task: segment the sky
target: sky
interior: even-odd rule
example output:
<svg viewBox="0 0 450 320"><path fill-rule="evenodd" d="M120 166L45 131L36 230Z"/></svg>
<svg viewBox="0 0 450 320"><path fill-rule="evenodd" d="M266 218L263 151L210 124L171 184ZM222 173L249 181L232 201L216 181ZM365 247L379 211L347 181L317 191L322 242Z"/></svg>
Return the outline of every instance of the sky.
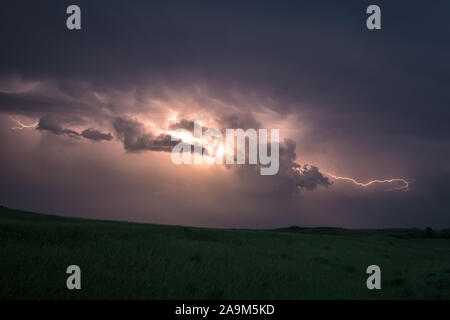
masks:
<svg viewBox="0 0 450 320"><path fill-rule="evenodd" d="M447 18L450 7L448 1L233 1L39 1L5 0L0 13L0 204L13 208L66 216L220 228L273 228L291 226L325 226L355 228L433 227L447 229L450 225L450 125L450 26ZM275 128L280 130L280 170L276 176L261 176L255 165L176 165L170 159L172 144L169 133L175 128L188 127L199 120L208 128ZM81 30L68 30L66 8L75 3L81 8ZM368 30L366 8L375 3L381 8L381 30ZM367 185L371 180L403 179Z"/></svg>

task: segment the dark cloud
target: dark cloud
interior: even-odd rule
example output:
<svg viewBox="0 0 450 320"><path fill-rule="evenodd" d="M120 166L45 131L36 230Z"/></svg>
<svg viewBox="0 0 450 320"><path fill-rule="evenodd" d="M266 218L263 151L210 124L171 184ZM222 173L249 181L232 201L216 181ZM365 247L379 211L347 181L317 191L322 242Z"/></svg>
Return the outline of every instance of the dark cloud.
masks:
<svg viewBox="0 0 450 320"><path fill-rule="evenodd" d="M49 115L47 115L40 118L37 128L37 130L45 130L55 134L60 135L65 133L79 135L79 134L72 130L68 129L64 129L61 124L62 120L55 116Z"/></svg>
<svg viewBox="0 0 450 320"><path fill-rule="evenodd" d="M448 15L450 5L449 1L377 1L382 10L382 30L373 33L365 28L365 10L372 2L366 0L338 2L329 0L309 1L267 1L255 3L244 1L132 1L77 1L82 10L82 31L70 32L65 27L65 10L71 1L54 1L51 5L21 0L5 0L0 11L0 114L27 116L34 122L40 117L38 129L56 134L98 140L112 140L111 125L126 151L169 151L173 145L168 134L155 135L142 124L123 115L144 114L153 119L166 119L165 109L179 111L185 118L169 128L193 128L192 110L206 111L223 128L258 128L262 125L253 115L264 114L282 119L293 119L289 129L297 143L286 141L280 145L280 173L274 177L262 177L248 165L242 172L249 191L265 188L264 199L294 216L300 210L312 212L327 222L345 216L363 226L366 220L379 227L394 221L415 226L432 220L437 225L448 224L450 206L443 196L448 193L448 164L450 160L450 89L450 51ZM335 183L328 196L299 207L275 200L267 194L295 194L300 188L315 194L330 183L321 170L324 166L361 178L402 176L417 181L408 193L364 194L348 186L351 195L338 193L346 188ZM24 91L22 87L7 87L14 77L37 84ZM296 163L296 151L307 162L313 157L320 164L308 166ZM273 224L274 215L267 214L266 226ZM244 201L239 193L228 202ZM315 197L304 191L298 198ZM5 182L0 188L7 191L10 183ZM46 202L51 203L55 197L49 196Z"/></svg>
<svg viewBox="0 0 450 320"><path fill-rule="evenodd" d="M260 171L261 165L228 165L228 168L236 174L243 189L241 192L263 198L266 197L283 201L279 199L292 196L296 197L303 190L312 191L320 187L327 187L332 184L317 167L304 164L300 164L296 162L296 152L295 154L296 145L295 141L288 139L284 139L279 145L279 170L276 175L268 176L261 176ZM272 149L269 143L268 150Z"/></svg>
<svg viewBox="0 0 450 320"><path fill-rule="evenodd" d="M25 114L35 112L36 110L40 112L47 110L52 107L54 103L41 95L25 93L12 93L0 92L0 109L2 112L21 113Z"/></svg>
<svg viewBox="0 0 450 320"><path fill-rule="evenodd" d="M85 103L82 99L78 99L75 101L70 97L57 97L62 92L52 92L51 88L47 88L44 86L40 90L42 92L26 92L22 93L6 92L0 92L0 112L7 113L27 115L52 114L56 114L66 117L70 114L75 114L74 117L79 116L75 113L95 113L95 107ZM79 94L78 90L70 92L75 96Z"/></svg>
<svg viewBox="0 0 450 320"><path fill-rule="evenodd" d="M145 129L144 125L136 120L129 118L118 117L114 119L113 126L117 134L117 136L123 143L125 149L130 152L149 151L163 151L170 152L174 146L179 142L175 141L171 141L171 136L167 134L154 135L154 134Z"/></svg>
<svg viewBox="0 0 450 320"><path fill-rule="evenodd" d="M143 124L136 120L128 117L116 117L113 122L113 126L117 134L117 137L121 140L126 151L130 152L151 151L156 151L171 152L174 146L184 142L177 140L172 141L172 136L168 134L164 133L156 135L145 128ZM186 120L179 121L181 122L170 125L169 128L173 130L180 129L185 129L185 126L190 127L193 132L193 122ZM190 148L191 152L195 152L194 146L186 143L185 147ZM204 154L209 154L205 148L201 148L201 152Z"/></svg>
<svg viewBox="0 0 450 320"><path fill-rule="evenodd" d="M69 136L74 137L78 137L81 135L78 132L70 129L63 129L62 132L63 134L67 134Z"/></svg>
<svg viewBox="0 0 450 320"><path fill-rule="evenodd" d="M108 141L112 140L113 137L112 134L108 133L104 133L100 131L95 129L89 128L90 129L86 129L81 132L81 136L88 139L96 141L104 140Z"/></svg>
<svg viewBox="0 0 450 320"><path fill-rule="evenodd" d="M63 127L64 120L53 115L47 115L40 118L38 125L36 129L48 131L54 134L59 135L65 134L71 137L83 137L90 140L97 141L103 140L110 141L114 137L109 133L103 133L98 130L90 128L84 130L80 133L74 130Z"/></svg>
<svg viewBox="0 0 450 320"><path fill-rule="evenodd" d="M331 185L329 179L322 174L317 167L305 164L301 165L296 162L296 155L295 151L296 147L296 142L289 139L285 139L283 144L280 145L280 169L279 174L284 181L285 179L288 190L293 191L297 191L300 189L313 190L319 186L327 186Z"/></svg>
<svg viewBox="0 0 450 320"><path fill-rule="evenodd" d="M170 124L169 128L172 130L183 129L193 132L194 130L195 121L193 121L185 119L182 119L178 122Z"/></svg>

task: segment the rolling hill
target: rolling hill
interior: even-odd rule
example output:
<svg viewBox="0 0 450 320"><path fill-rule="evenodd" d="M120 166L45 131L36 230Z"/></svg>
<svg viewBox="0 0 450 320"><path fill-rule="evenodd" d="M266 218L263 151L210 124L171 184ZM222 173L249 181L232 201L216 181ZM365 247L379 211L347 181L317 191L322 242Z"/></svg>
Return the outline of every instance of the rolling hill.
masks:
<svg viewBox="0 0 450 320"><path fill-rule="evenodd" d="M91 220L53 216L19 211L0 207L0 299L450 299L450 240L446 231L437 232L414 229L376 230L351 230L335 228L305 228L295 227L273 230L245 230L215 229ZM381 267L382 290L368 290L366 286L366 267L373 264ZM81 268L82 290L68 290L66 286L66 267L77 264Z"/></svg>

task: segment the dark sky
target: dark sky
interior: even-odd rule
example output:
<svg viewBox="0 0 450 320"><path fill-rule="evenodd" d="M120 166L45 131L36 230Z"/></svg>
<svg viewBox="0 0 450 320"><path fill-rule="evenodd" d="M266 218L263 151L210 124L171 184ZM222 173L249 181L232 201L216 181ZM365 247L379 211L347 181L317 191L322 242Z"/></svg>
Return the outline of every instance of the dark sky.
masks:
<svg viewBox="0 0 450 320"><path fill-rule="evenodd" d="M135 1L2 1L0 16L0 141L0 203L10 207L64 215L198 226L267 228L291 225L361 227L450 227L450 125L450 30L448 1ZM202 121L219 126L278 128L286 141L282 146L282 171L273 177L258 177L251 168L174 166L170 161L169 153L157 147L164 138L151 130L165 127L174 114L177 121ZM402 178L411 182L409 190L386 191L398 185L386 183L365 187L332 178L329 173L366 182L376 179ZM79 4L82 14L82 30L67 31L65 10L69 4ZM382 30L371 31L366 28L366 7L375 3L381 7ZM292 176L291 167L295 163L313 165L316 169L303 176ZM18 130L15 119L27 124L39 123L37 127Z"/></svg>

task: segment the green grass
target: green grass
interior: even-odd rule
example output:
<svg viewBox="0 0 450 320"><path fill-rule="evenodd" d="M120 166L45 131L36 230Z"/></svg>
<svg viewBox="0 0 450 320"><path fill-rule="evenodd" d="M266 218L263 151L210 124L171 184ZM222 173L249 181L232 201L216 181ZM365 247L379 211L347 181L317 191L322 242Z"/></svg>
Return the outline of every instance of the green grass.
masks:
<svg viewBox="0 0 450 320"><path fill-rule="evenodd" d="M435 238L419 229L383 230L350 230L331 228L289 228L277 230L227 230L75 219L30 213L0 208L0 299L446 299L450 298L450 239L443 239L444 234L434 234ZM366 267L372 264L380 265L382 273L382 290L370 291L366 288ZM66 267L72 264L80 265L82 272L82 290L67 290L66 285Z"/></svg>

